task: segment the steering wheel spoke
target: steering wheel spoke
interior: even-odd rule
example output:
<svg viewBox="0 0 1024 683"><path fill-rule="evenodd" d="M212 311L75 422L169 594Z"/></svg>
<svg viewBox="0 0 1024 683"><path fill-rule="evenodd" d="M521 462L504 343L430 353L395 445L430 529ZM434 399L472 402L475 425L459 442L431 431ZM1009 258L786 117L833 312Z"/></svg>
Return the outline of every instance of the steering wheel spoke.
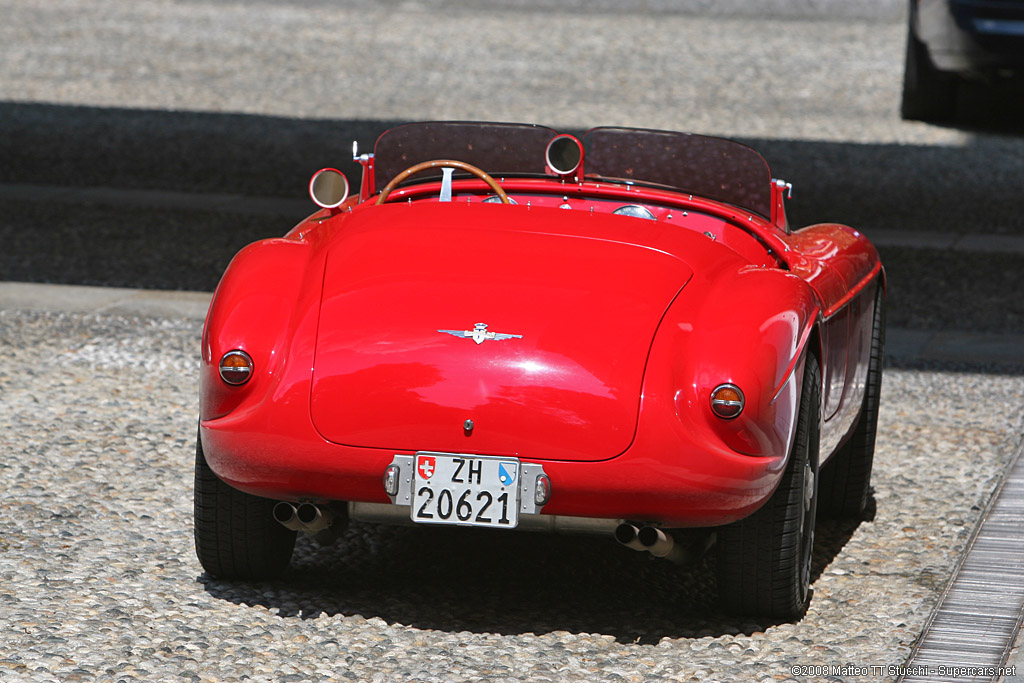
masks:
<svg viewBox="0 0 1024 683"><path fill-rule="evenodd" d="M439 198L439 202L452 202L452 177L455 169L451 167L442 167L442 185Z"/></svg>

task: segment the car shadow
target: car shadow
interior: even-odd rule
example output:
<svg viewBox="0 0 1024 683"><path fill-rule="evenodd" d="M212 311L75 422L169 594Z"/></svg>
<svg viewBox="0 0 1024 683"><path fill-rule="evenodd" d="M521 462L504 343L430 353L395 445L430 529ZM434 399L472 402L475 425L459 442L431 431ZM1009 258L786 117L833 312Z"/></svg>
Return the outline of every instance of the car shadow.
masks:
<svg viewBox="0 0 1024 683"><path fill-rule="evenodd" d="M762 632L777 621L723 614L716 606L715 551L684 567L621 546L607 538L487 530L384 526L352 523L336 544L322 547L300 534L292 564L285 576L273 582L228 582L203 575L198 578L210 596L238 604L268 608L282 618L315 619L323 615L371 618L421 629L449 632L496 633L504 635L542 634L560 631L610 636L620 643L656 644L664 638L692 638ZM813 583L844 547L861 522L820 519L812 565Z"/></svg>
<svg viewBox="0 0 1024 683"><path fill-rule="evenodd" d="M375 139L383 131L408 121L393 119L313 120L261 115L125 109L0 101L0 182L231 194L306 200L310 175L322 167L336 167L356 183L362 170L352 159L352 142L357 142L361 153L372 152ZM1018 180L1018 160L1024 141L1011 138L1014 132L1024 134L1024 119L1003 104L981 105L969 123L957 124L979 134L956 146L844 142L775 138L735 138L754 147L769 161L773 174L794 183L794 196L787 209L795 226L836 220L869 231L982 229L997 232L1019 230ZM582 135L583 130L568 128L562 132ZM155 234L157 242L174 238ZM989 136L988 132L1011 134Z"/></svg>

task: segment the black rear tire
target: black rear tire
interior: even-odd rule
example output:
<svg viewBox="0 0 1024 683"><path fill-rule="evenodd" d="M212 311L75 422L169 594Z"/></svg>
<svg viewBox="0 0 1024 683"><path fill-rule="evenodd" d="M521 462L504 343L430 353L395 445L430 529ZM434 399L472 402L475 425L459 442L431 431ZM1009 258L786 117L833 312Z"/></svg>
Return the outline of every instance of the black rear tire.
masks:
<svg viewBox="0 0 1024 683"><path fill-rule="evenodd" d="M272 514L275 501L251 495L230 487L218 478L208 466L203 452L201 440L197 437L195 468L194 509L194 534L197 557L208 574L216 578L258 580L274 578L281 575L287 568L293 552L296 534L275 521Z"/></svg>
<svg viewBox="0 0 1024 683"><path fill-rule="evenodd" d="M903 119L940 122L952 120L956 117L959 79L954 75L939 71L934 65L923 42L916 37L911 28L908 32L901 109L901 114Z"/></svg>
<svg viewBox="0 0 1024 683"><path fill-rule="evenodd" d="M819 509L827 516L845 518L860 518L866 509L870 488L870 481L873 464L880 400L885 337L885 299L880 283L875 298L872 327L871 346L863 402L856 426L846 444L828 460L823 468L819 490L821 499Z"/></svg>
<svg viewBox="0 0 1024 683"><path fill-rule="evenodd" d="M795 438L781 482L767 503L753 515L718 529L718 559L717 572L720 601L724 609L735 614L755 615L784 620L799 619L806 612L810 597L810 576L815 524L820 423L820 372L817 359L809 353L806 359Z"/></svg>

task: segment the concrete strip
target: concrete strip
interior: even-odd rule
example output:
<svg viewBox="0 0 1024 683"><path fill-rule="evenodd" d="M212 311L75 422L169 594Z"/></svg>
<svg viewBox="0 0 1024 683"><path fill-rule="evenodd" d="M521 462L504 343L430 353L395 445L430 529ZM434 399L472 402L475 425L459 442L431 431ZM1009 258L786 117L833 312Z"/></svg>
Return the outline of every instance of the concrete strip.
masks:
<svg viewBox="0 0 1024 683"><path fill-rule="evenodd" d="M934 331L902 329L889 326L886 331L885 350L886 357L893 360L903 361L921 358L936 335Z"/></svg>
<svg viewBox="0 0 1024 683"><path fill-rule="evenodd" d="M885 352L888 359L896 361L923 360L942 362L957 362L1011 364L1024 364L1024 334L987 334L956 331L938 331L916 330L888 327Z"/></svg>
<svg viewBox="0 0 1024 683"><path fill-rule="evenodd" d="M6 282L0 282L0 310L13 309L112 315L137 315L151 317L174 317L199 320L204 320L212 295L208 293L196 292L145 290L123 288Z"/></svg>
<svg viewBox="0 0 1024 683"><path fill-rule="evenodd" d="M1024 363L1024 335L1016 334L991 335L951 331L937 333L925 349L925 358L943 361L959 361L981 359L991 362L1002 363Z"/></svg>
<svg viewBox="0 0 1024 683"><path fill-rule="evenodd" d="M873 230L864 234L877 246L904 247L923 249L933 249L954 250L959 252L1002 253L1024 255L1024 235L984 234L898 230L894 231L881 231Z"/></svg>
<svg viewBox="0 0 1024 683"><path fill-rule="evenodd" d="M964 234L957 241L953 248L959 251L1014 253L1018 254L1024 253L1024 237L1013 235L987 234Z"/></svg>
<svg viewBox="0 0 1024 683"><path fill-rule="evenodd" d="M904 247L938 249L952 249L963 237L956 233L910 231L904 230L885 231L874 230L863 233L876 247ZM1022 239L1022 249L1024 249L1024 239Z"/></svg>
<svg viewBox="0 0 1024 683"><path fill-rule="evenodd" d="M0 282L0 309L13 309L156 317L177 317L203 321L211 299L210 293L9 282ZM937 331L917 330L889 327L887 331L886 356L891 361L929 360L933 361L1008 364L1024 364L1024 335L1016 334L997 335L952 331Z"/></svg>

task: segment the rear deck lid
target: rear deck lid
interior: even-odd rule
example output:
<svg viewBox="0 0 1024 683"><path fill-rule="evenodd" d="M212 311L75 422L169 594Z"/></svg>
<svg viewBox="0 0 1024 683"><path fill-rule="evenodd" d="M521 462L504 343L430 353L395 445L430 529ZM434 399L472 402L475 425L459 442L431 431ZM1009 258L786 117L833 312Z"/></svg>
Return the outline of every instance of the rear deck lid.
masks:
<svg viewBox="0 0 1024 683"><path fill-rule="evenodd" d="M624 241L586 237L586 222L623 219L541 209L484 205L384 206L355 216L327 258L311 396L311 417L322 437L340 444L407 451L428 450L570 460L598 460L613 457L627 449L634 436L647 357L657 327L669 303L693 274L688 266L672 255ZM528 229L540 216L556 213L561 234ZM360 223L371 216L377 219L372 227Z"/></svg>

